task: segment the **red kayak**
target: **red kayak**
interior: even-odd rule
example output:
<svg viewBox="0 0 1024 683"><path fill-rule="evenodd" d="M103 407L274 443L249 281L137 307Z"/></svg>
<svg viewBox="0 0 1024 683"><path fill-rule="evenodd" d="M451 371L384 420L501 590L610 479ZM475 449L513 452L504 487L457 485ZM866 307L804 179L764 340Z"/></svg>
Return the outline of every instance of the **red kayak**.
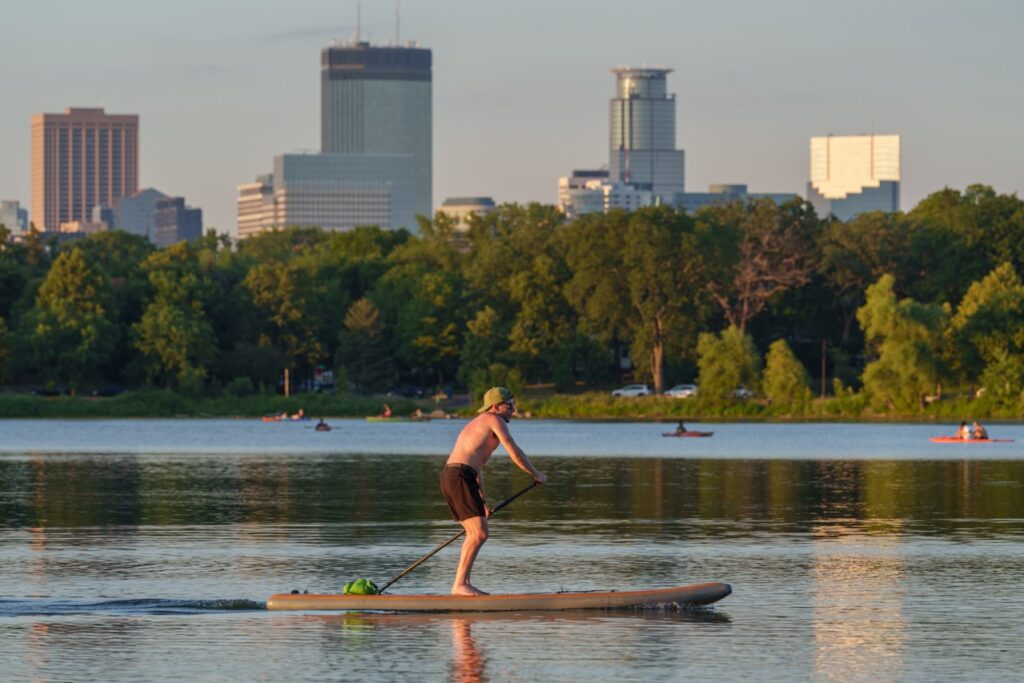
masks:
<svg viewBox="0 0 1024 683"><path fill-rule="evenodd" d="M954 436L939 436L937 437L930 437L930 442L941 443L1009 443L1015 441L1012 439L991 439L987 438L977 439L976 438L966 439Z"/></svg>
<svg viewBox="0 0 1024 683"><path fill-rule="evenodd" d="M714 432L688 431L684 432L675 432L663 433L663 437L711 437Z"/></svg>

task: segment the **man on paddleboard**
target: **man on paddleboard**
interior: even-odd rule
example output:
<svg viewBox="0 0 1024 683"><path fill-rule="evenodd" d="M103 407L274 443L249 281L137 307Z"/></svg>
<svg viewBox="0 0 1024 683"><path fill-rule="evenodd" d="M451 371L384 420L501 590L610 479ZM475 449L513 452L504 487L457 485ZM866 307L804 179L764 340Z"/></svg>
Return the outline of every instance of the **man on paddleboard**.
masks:
<svg viewBox="0 0 1024 683"><path fill-rule="evenodd" d="M469 422L460 433L441 475L441 490L455 520L461 523L466 532L456 576L451 591L453 595L486 595L470 583L471 570L480 549L488 537L488 518L491 511L485 504L483 481L483 468L499 444L503 446L518 467L532 476L537 483L544 484L548 478L534 466L512 437L507 426L515 410L515 401L511 391L504 387L493 387L485 393L483 405L478 411L478 416Z"/></svg>

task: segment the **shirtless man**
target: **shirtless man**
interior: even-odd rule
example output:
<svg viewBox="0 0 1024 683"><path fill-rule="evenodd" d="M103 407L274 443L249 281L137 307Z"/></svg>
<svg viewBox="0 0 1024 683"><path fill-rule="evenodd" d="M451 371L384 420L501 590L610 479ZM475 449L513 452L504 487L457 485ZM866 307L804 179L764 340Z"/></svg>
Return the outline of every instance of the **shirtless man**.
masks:
<svg viewBox="0 0 1024 683"><path fill-rule="evenodd" d="M451 591L453 595L486 595L470 583L471 569L479 551L488 537L488 518L492 512L485 504L483 482L483 468L499 444L503 446L518 467L532 476L537 483L544 484L548 477L538 470L512 438L507 425L515 411L514 397L509 389L502 387L493 387L486 392L479 415L468 423L458 437L441 476L441 490L452 512L453 518L461 523L466 532L456 576Z"/></svg>

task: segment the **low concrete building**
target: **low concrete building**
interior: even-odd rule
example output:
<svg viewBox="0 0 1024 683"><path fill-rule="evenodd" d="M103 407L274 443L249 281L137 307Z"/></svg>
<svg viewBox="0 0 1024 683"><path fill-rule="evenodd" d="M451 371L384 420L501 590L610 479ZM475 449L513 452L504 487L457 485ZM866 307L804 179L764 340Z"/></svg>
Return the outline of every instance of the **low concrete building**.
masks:
<svg viewBox="0 0 1024 683"><path fill-rule="evenodd" d="M445 199L436 212L451 217L455 222L455 228L461 232L467 232L470 226L469 221L471 216L486 215L496 208L494 200L490 197L456 197Z"/></svg>
<svg viewBox="0 0 1024 683"><path fill-rule="evenodd" d="M799 195L792 193L750 193L745 184L711 184L707 192L699 193L682 193L675 196L673 205L690 213L694 213L704 207L724 204L736 201L748 201L758 199L770 199L779 205L794 199L799 199Z"/></svg>
<svg viewBox="0 0 1024 683"><path fill-rule="evenodd" d="M10 232L12 237L16 236L28 231L29 227L28 211L22 208L17 200L2 200L0 203L0 224L7 228Z"/></svg>

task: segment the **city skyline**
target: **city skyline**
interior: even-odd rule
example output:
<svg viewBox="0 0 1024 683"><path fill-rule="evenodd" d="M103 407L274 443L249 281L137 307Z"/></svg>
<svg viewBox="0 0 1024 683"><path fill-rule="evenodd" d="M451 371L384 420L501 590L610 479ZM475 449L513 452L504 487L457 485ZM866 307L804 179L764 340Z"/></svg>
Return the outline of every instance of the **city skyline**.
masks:
<svg viewBox="0 0 1024 683"><path fill-rule="evenodd" d="M903 137L902 209L909 209L931 191L981 182L1007 193L1024 191L1018 160L1024 134L1016 122L1024 108L1024 94L1014 64L1024 63L1024 49L1012 37L1024 22L1024 7L996 0L975 6L917 1L824 7L794 0L763 7L753 2L721 8L711 3L640 2L595 12L583 1L481 9L464 1L402 2L400 42L413 39L434 52L434 208L449 196L488 195L499 201L555 201L555 181L570 168L600 166L607 151L607 69L623 66L658 66L674 70L673 91L677 93L677 148L686 150L687 191L728 182L803 194L808 180L807 143L812 136L892 132ZM269 157L320 146L318 54L333 39L350 40L355 34L355 7L315 1L287 9L270 3L218 3L180 2L158 22L118 10L129 3L109 0L95 10L68 3L59 10L26 5L5 9L5 20L18 28L0 47L0 75L8 92L0 117L0 197L30 205L30 122L32 114L82 106L138 114L142 120L139 188L159 187L203 209L208 226L234 233L236 185L266 172ZM363 3L361 37L381 46L395 41L394 2ZM106 36L84 49L81 34ZM637 23L636 16L657 16L659 21Z"/></svg>

